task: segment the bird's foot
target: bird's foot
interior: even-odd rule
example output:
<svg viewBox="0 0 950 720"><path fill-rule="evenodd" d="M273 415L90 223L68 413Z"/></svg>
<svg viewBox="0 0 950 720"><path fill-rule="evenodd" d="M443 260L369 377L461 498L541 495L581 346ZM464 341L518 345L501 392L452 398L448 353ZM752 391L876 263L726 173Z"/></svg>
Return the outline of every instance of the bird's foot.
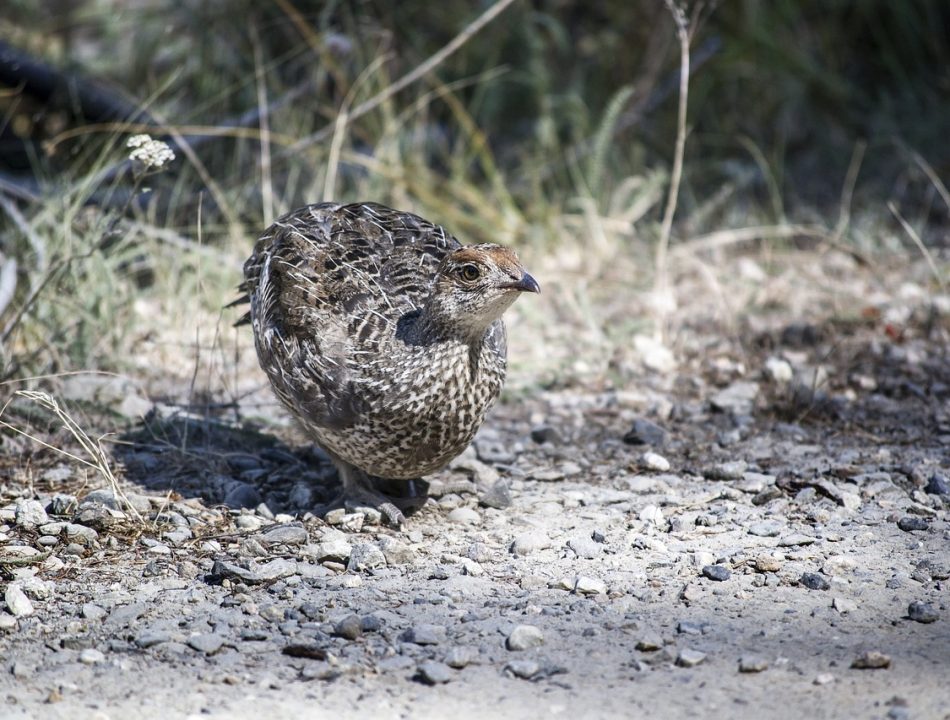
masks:
<svg viewBox="0 0 950 720"><path fill-rule="evenodd" d="M379 492L360 488L360 492L349 494L345 499L345 505L348 510L357 511L366 508L371 508L383 514L391 526L400 527L405 523L405 517L401 510L394 504L391 498Z"/></svg>
<svg viewBox="0 0 950 720"><path fill-rule="evenodd" d="M342 508L350 512L356 512L369 509L377 512L384 516L391 525L398 527L405 523L405 516L389 497L372 489L360 486L346 489L337 496L327 503L315 508L315 513L322 517L331 511Z"/></svg>

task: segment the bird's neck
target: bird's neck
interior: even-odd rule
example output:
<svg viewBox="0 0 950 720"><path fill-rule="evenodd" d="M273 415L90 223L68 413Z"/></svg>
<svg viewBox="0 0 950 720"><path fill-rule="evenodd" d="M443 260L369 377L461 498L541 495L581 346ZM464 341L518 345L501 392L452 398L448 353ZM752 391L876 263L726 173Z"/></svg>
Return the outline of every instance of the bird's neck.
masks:
<svg viewBox="0 0 950 720"><path fill-rule="evenodd" d="M405 326L397 331L408 344L426 345L440 342L453 341L475 348L481 345L492 322L485 322L483 318L451 312L436 294L429 298L420 310L407 314L399 324Z"/></svg>

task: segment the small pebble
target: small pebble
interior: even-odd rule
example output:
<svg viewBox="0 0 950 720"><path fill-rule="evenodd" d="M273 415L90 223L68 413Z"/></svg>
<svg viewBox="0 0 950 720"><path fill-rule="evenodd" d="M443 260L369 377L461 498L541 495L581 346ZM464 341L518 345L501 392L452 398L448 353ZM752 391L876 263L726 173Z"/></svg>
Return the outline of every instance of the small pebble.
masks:
<svg viewBox="0 0 950 720"><path fill-rule="evenodd" d="M555 468L549 468L545 469L537 469L531 473L531 479L541 482L554 482L562 480L565 476L562 470Z"/></svg>
<svg viewBox="0 0 950 720"><path fill-rule="evenodd" d="M379 525L381 521L382 517L381 513L373 508L365 507L356 512L348 513L343 516L340 526L343 530L353 533L360 533L365 523L366 525Z"/></svg>
<svg viewBox="0 0 950 720"><path fill-rule="evenodd" d="M54 587L52 581L46 581L35 575L23 575L16 582L27 596L34 600L44 600L50 598Z"/></svg>
<svg viewBox="0 0 950 720"><path fill-rule="evenodd" d="M706 659L707 655L702 652L688 648L684 648L678 652L676 659L675 664L681 667L688 668L693 667L701 663Z"/></svg>
<svg viewBox="0 0 950 720"><path fill-rule="evenodd" d="M794 373L791 365L785 360L774 356L768 358L765 363L765 372L772 381L779 384L786 384L792 380Z"/></svg>
<svg viewBox="0 0 950 720"><path fill-rule="evenodd" d="M347 565L347 570L351 572L362 572L371 569L386 566L386 557L377 545L369 543L361 543L353 546Z"/></svg>
<svg viewBox="0 0 950 720"><path fill-rule="evenodd" d="M939 619L940 615L936 608L930 603L916 601L909 604L907 615L909 619L921 623L927 624L935 622Z"/></svg>
<svg viewBox="0 0 950 720"><path fill-rule="evenodd" d="M856 567L856 563L854 559L850 557L842 555L832 555L825 560L821 568L824 575L831 576L839 576L853 572Z"/></svg>
<svg viewBox="0 0 950 720"><path fill-rule="evenodd" d="M644 418L638 418L634 421L632 429L622 438L624 443L635 445L647 445L657 447L661 447L666 444L668 435L667 431L658 425Z"/></svg>
<svg viewBox="0 0 950 720"><path fill-rule="evenodd" d="M818 686L822 686L830 684L835 681L835 676L830 673L820 673L813 679L813 684Z"/></svg>
<svg viewBox="0 0 950 720"><path fill-rule="evenodd" d="M830 583L825 577L817 573L806 572L801 575L800 582L804 587L813 590L826 590L830 589Z"/></svg>
<svg viewBox="0 0 950 720"><path fill-rule="evenodd" d="M838 612L844 614L844 613L855 612L857 609L857 603L852 600L840 597L835 597L832 602L832 607Z"/></svg>
<svg viewBox="0 0 950 720"><path fill-rule="evenodd" d="M306 543L309 539L307 530L303 527L292 525L282 525L270 528L260 536L260 541L265 545L285 544L286 545L301 545Z"/></svg>
<svg viewBox="0 0 950 720"><path fill-rule="evenodd" d="M890 667L891 663L891 657L885 654L877 651L868 651L857 657L851 662L851 667L855 669L885 669Z"/></svg>
<svg viewBox="0 0 950 720"><path fill-rule="evenodd" d="M85 555L86 551L85 547L78 543L69 543L61 552L62 556L82 557Z"/></svg>
<svg viewBox="0 0 950 720"><path fill-rule="evenodd" d="M702 574L707 578L714 581L721 582L730 579L731 575L731 570L722 565L707 565L702 568Z"/></svg>
<svg viewBox="0 0 950 720"><path fill-rule="evenodd" d="M906 532L919 531L924 531L929 529L929 522L924 518L916 516L904 516L897 521L898 528Z"/></svg>
<svg viewBox="0 0 950 720"><path fill-rule="evenodd" d="M785 526L777 521L770 520L756 522L749 526L747 532L752 535L759 537L777 537Z"/></svg>
<svg viewBox="0 0 950 720"><path fill-rule="evenodd" d="M607 584L602 580L585 576L579 576L574 585L574 592L583 595L606 595L608 591Z"/></svg>
<svg viewBox="0 0 950 720"><path fill-rule="evenodd" d="M552 542L548 535L541 531L530 531L520 535L515 538L510 547L510 553L521 556L529 555L544 549L551 548Z"/></svg>
<svg viewBox="0 0 950 720"><path fill-rule="evenodd" d="M677 623L677 632L681 634L692 635L699 635L703 634L703 625L699 623L686 620L682 620Z"/></svg>
<svg viewBox="0 0 950 720"><path fill-rule="evenodd" d="M737 381L716 393L710 400L712 408L721 412L727 412L735 416L749 415L752 411L760 389L758 383L749 381Z"/></svg>
<svg viewBox="0 0 950 720"><path fill-rule="evenodd" d="M661 649L664 645L663 641L660 635L653 631L648 631L639 638L635 646L638 651L651 652Z"/></svg>
<svg viewBox="0 0 950 720"><path fill-rule="evenodd" d="M533 427L530 434L533 441L539 444L549 443L550 444L561 444L563 441L557 429L549 425L541 425Z"/></svg>
<svg viewBox="0 0 950 720"><path fill-rule="evenodd" d="M212 655L219 651L224 644L225 639L218 634L200 634L189 637L187 641L188 646L197 651L208 655Z"/></svg>
<svg viewBox="0 0 950 720"><path fill-rule="evenodd" d="M640 461L641 466L646 469L658 472L666 472L670 470L671 466L669 461L665 457L654 452L646 452L641 456Z"/></svg>
<svg viewBox="0 0 950 720"><path fill-rule="evenodd" d="M30 499L27 499L18 501L15 508L15 521L17 526L27 529L31 529L49 523L49 518L44 508L43 504L36 500Z"/></svg>
<svg viewBox="0 0 950 720"><path fill-rule="evenodd" d="M946 496L950 495L950 481L943 475L935 473L930 478L924 489L925 492L929 494Z"/></svg>
<svg viewBox="0 0 950 720"><path fill-rule="evenodd" d="M93 621L100 620L108 614L106 610L102 607L93 603L84 603L81 610L82 615L85 619Z"/></svg>
<svg viewBox="0 0 950 720"><path fill-rule="evenodd" d="M425 661L420 663L417 669L417 677L423 682L430 685L442 684L447 683L453 679L453 670L447 665L441 662L433 661Z"/></svg>
<svg viewBox="0 0 950 720"><path fill-rule="evenodd" d="M86 648L79 653L79 661L84 664L91 665L102 663L106 660L104 653L94 648Z"/></svg>
<svg viewBox="0 0 950 720"><path fill-rule="evenodd" d="M597 541L590 537L578 536L568 540L567 545L578 557L588 559L593 559L601 556L604 551L603 543Z"/></svg>
<svg viewBox="0 0 950 720"><path fill-rule="evenodd" d="M7 585L4 595L4 599L11 614L15 617L26 617L32 615L35 611L32 603L18 583L14 582Z"/></svg>
<svg viewBox="0 0 950 720"><path fill-rule="evenodd" d="M346 510L343 508L336 508L325 513L324 519L327 524L333 526L341 525L346 515Z"/></svg>
<svg viewBox="0 0 950 720"><path fill-rule="evenodd" d="M543 634L539 628L532 625L523 624L515 627L508 636L506 642L507 649L513 651L520 651L530 649L542 645L544 641Z"/></svg>
<svg viewBox="0 0 950 720"><path fill-rule="evenodd" d="M707 479L728 481L742 479L748 467L747 463L740 460L721 463L718 463L704 469L703 474Z"/></svg>
<svg viewBox="0 0 950 720"><path fill-rule="evenodd" d="M136 636L134 642L137 647L144 649L171 641L171 635L167 633L159 631L150 631L146 630Z"/></svg>
<svg viewBox="0 0 950 720"><path fill-rule="evenodd" d="M784 497L783 491L777 487L773 486L770 486L758 492L752 497L751 501L753 505L758 506L764 505L774 500Z"/></svg>
<svg viewBox="0 0 950 720"><path fill-rule="evenodd" d="M419 645L437 645L445 641L447 633L447 629L443 626L431 624L421 624L411 628L403 635L403 639L407 642Z"/></svg>
<svg viewBox="0 0 950 720"><path fill-rule="evenodd" d="M340 562L346 562L349 558L352 552L352 545L347 541L344 533L333 529L330 533L324 533L324 537L322 541L307 548L318 561L330 560Z"/></svg>
<svg viewBox="0 0 950 720"><path fill-rule="evenodd" d="M504 509L510 506L513 501L510 488L510 482L506 479L499 479L497 481L483 485L479 485L478 498L480 504L491 508L500 509Z"/></svg>
<svg viewBox="0 0 950 720"><path fill-rule="evenodd" d="M477 648L469 646L454 646L446 653L445 662L449 667L456 669L460 669L476 662L479 656L479 652Z"/></svg>
<svg viewBox="0 0 950 720"><path fill-rule="evenodd" d="M481 521L481 515L475 510L468 507L457 507L446 516L447 520L452 523L464 525L478 525Z"/></svg>
<svg viewBox="0 0 950 720"><path fill-rule="evenodd" d="M657 505L647 505L639 512L638 516L641 521L645 521L658 528L663 527L665 523L665 519L662 511Z"/></svg>
<svg viewBox="0 0 950 720"><path fill-rule="evenodd" d="M516 677L523 679L530 679L541 673L541 667L539 663L531 660L514 660L505 665L505 671L509 672Z"/></svg>
<svg viewBox="0 0 950 720"><path fill-rule="evenodd" d="M776 558L769 556L760 556L755 559L755 568L757 572L764 573L772 573L780 571L783 565L782 561Z"/></svg>
<svg viewBox="0 0 950 720"><path fill-rule="evenodd" d="M382 622L379 617L372 615L366 615L360 618L360 628L363 633L379 632L382 627Z"/></svg>
<svg viewBox="0 0 950 720"><path fill-rule="evenodd" d="M360 617L354 614L351 614L337 622L334 626L334 635L350 640L355 640L362 636L363 632L362 621Z"/></svg>
<svg viewBox="0 0 950 720"><path fill-rule="evenodd" d="M769 666L768 661L761 657L757 656L743 656L739 662L739 672L744 673L756 673L765 671Z"/></svg>
<svg viewBox="0 0 950 720"><path fill-rule="evenodd" d="M389 536L384 536L379 539L378 543L379 547L383 554L388 565L402 565L410 563L414 560L415 554L411 547L406 543Z"/></svg>

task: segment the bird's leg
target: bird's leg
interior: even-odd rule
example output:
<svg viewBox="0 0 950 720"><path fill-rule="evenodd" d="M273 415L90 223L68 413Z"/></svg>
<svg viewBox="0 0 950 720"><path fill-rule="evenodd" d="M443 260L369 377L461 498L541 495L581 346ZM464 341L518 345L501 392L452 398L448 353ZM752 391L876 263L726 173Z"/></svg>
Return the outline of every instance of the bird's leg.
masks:
<svg viewBox="0 0 950 720"><path fill-rule="evenodd" d="M391 524L395 526L402 525L405 521L404 515L388 497L380 492L374 487L372 479L363 471L344 461L334 458L343 487L341 496L324 508L327 509L342 506L349 508L364 507L371 507L383 513Z"/></svg>

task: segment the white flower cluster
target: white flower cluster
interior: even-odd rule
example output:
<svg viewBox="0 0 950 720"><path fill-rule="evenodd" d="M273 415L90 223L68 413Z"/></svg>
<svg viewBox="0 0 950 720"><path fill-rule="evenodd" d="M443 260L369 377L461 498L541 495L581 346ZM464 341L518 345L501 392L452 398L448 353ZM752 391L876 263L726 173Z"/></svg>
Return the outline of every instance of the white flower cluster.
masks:
<svg viewBox="0 0 950 720"><path fill-rule="evenodd" d="M129 155L129 159L142 164L145 169L160 169L175 159L175 154L166 142L153 139L149 134L141 134L130 137L126 146L133 149Z"/></svg>

